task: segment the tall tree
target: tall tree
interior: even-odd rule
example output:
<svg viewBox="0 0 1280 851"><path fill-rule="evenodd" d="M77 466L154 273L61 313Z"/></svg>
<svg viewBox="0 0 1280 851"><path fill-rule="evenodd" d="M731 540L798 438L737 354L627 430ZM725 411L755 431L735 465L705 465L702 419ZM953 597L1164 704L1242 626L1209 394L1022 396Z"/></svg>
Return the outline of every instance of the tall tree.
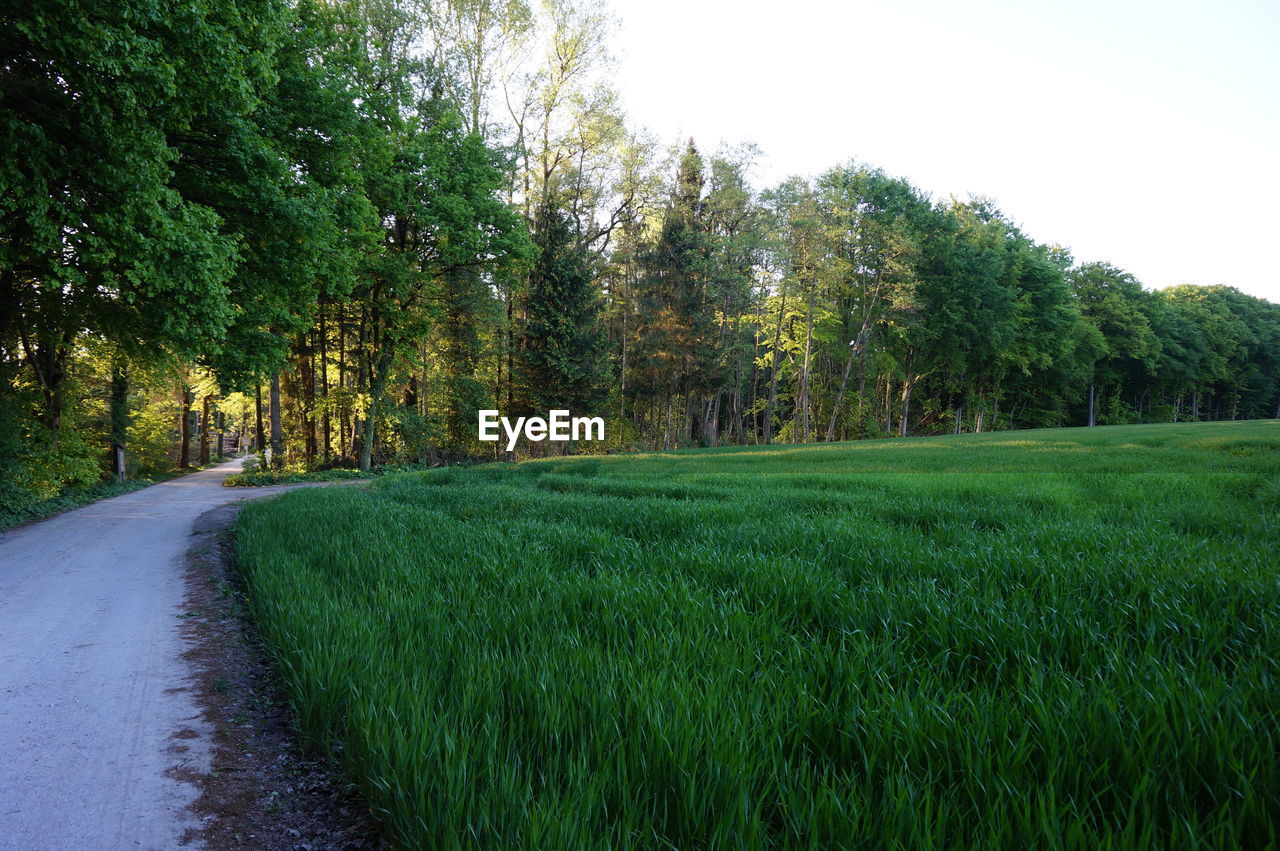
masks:
<svg viewBox="0 0 1280 851"><path fill-rule="evenodd" d="M531 269L526 303L528 315L525 330L527 341L519 362L526 397L536 410L566 407L576 412L597 414L607 392L609 371L604 330L600 317L600 296L594 271L587 263L587 256L579 250L572 221L554 202L542 207L534 233L538 257Z"/></svg>

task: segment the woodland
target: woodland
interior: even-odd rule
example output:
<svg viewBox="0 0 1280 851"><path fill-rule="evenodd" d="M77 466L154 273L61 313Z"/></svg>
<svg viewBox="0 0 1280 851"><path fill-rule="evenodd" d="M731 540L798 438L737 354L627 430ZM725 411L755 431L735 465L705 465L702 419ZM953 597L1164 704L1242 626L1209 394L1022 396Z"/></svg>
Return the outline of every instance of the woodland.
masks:
<svg viewBox="0 0 1280 851"><path fill-rule="evenodd" d="M1107 262L1077 263L1064 246L1037 243L989 198L934 199L907 180L855 159L766 187L752 182L759 152L748 143L707 148L708 140L661 140L629 121L610 77L613 14L597 0L241 0L211 4L163 4L137 0L89 5L53 0L0 12L0 511L12 514L79 488L208 463L245 437L275 465L310 469L458 463L503 455L477 439L477 410L495 408L512 417L560 408L607 419L605 444L518 446L517 455L824 441L1081 425L1280 417L1280 307L1216 281L1152 290Z"/></svg>

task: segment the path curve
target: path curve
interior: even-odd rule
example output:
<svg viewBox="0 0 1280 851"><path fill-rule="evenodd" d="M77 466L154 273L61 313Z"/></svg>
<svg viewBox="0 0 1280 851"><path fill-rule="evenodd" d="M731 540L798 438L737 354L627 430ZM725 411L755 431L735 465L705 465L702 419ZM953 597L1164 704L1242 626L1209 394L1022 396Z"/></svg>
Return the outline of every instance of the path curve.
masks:
<svg viewBox="0 0 1280 851"><path fill-rule="evenodd" d="M209 770L209 731L195 702L193 671L181 657L188 647L181 635L186 557L195 518L220 505L286 489L223 489L221 481L242 466L239 460L93 504L0 535L0 849L175 848L197 823L189 808L199 794L191 779Z"/></svg>

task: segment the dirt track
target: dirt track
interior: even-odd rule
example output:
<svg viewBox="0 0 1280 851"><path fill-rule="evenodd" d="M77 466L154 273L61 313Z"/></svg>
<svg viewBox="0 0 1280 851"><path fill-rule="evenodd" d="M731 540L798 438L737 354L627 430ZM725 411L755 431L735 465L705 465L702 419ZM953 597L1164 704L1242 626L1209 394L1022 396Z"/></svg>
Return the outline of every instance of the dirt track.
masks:
<svg viewBox="0 0 1280 851"><path fill-rule="evenodd" d="M218 505L283 489L223 489L221 481L241 465L234 462L107 500L0 535L0 849L174 848L196 824L188 808L199 792L190 780L209 770L209 733L192 696L192 671L181 658L185 557L195 518Z"/></svg>

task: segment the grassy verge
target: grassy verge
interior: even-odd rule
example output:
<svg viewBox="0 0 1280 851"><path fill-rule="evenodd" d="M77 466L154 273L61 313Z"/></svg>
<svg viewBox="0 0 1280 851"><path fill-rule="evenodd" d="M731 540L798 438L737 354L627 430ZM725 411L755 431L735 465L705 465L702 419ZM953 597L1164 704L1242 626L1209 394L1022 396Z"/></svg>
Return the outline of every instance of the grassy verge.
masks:
<svg viewBox="0 0 1280 851"><path fill-rule="evenodd" d="M335 745L387 833L404 847L885 847L1260 848L1276 844L1280 816L1280 593L1275 554L1280 535L1280 426L1268 422L1060 430L802 447L755 448L493 465L384 478L366 490L300 490L244 509L236 534L252 603L307 736L323 746Z"/></svg>
<svg viewBox="0 0 1280 851"><path fill-rule="evenodd" d="M264 470L234 474L227 477L222 484L227 487L261 487L284 484L372 479L391 474L426 470L430 469L427 465L407 464L378 466L366 471L355 469L338 468L325 470L308 470L296 468L287 468L283 470Z"/></svg>
<svg viewBox="0 0 1280 851"><path fill-rule="evenodd" d="M87 488L68 490L53 499L0 509L0 531L44 519L97 501L132 492L206 468L198 467L187 470L164 473L153 473L129 479L122 483L117 481L106 481ZM215 466L230 459L224 458L212 459L208 466Z"/></svg>

